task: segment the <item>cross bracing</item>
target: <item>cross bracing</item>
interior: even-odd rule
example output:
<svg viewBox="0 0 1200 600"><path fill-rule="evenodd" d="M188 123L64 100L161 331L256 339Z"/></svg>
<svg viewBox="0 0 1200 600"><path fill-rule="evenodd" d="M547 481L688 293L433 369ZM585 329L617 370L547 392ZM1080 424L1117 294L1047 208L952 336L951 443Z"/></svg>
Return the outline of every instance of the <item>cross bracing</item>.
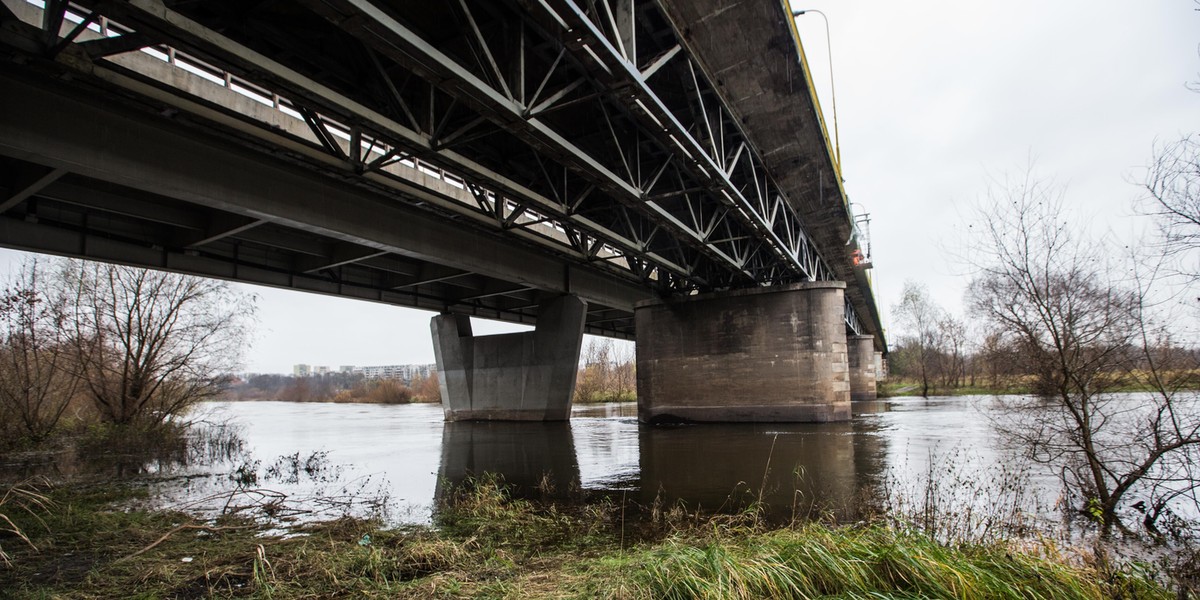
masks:
<svg viewBox="0 0 1200 600"><path fill-rule="evenodd" d="M55 11L116 30L120 34L88 39L60 36L57 62L86 59L137 85L138 90L187 110L196 90L136 72L118 61L130 48L156 52L197 78L238 91L304 125L301 131L281 128L291 144L281 148L357 184L383 185L424 175L459 192L426 204L431 209L488 228L646 286L659 295L835 278L795 209L733 114L655 2L444 2L390 8L367 0L228 3L163 3L146 1L49 5L50 23ZM242 138L259 126L278 138L281 129L275 117L260 118L209 102L204 108L237 119ZM365 265L384 256L363 250L304 273L322 273L334 268ZM531 291L520 285L459 295L460 302ZM854 331L865 330L850 302L846 320ZM249 238L254 224L230 236Z"/></svg>

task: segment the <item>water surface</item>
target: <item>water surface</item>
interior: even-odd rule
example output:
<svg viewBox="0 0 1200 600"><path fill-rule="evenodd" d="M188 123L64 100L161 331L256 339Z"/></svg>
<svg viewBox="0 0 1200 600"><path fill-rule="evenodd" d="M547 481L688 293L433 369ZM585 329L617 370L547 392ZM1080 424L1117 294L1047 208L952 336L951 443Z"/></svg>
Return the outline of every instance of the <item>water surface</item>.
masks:
<svg viewBox="0 0 1200 600"><path fill-rule="evenodd" d="M245 489L232 503L251 503L271 493L287 494L289 501L316 501L325 510L350 510L353 497L383 500L392 523L427 523L438 498L451 486L484 473L498 474L520 495L589 501L606 494L647 507L681 507L700 512L735 512L756 504L780 519L831 516L843 522L881 509L885 496L903 486L921 487L929 477L947 477L938 470L951 468L993 477L1010 456L989 418L995 402L987 396L856 402L854 419L844 423L640 426L632 403L576 407L570 423L444 423L440 405L372 405L270 402L211 402L199 408L207 421L237 423L246 442L246 454L232 461L190 469L189 477L169 479L155 488L172 505L216 509L228 503L229 490ZM1034 478L1036 484L1052 487L1052 477ZM252 474L254 481L235 481L237 474Z"/></svg>

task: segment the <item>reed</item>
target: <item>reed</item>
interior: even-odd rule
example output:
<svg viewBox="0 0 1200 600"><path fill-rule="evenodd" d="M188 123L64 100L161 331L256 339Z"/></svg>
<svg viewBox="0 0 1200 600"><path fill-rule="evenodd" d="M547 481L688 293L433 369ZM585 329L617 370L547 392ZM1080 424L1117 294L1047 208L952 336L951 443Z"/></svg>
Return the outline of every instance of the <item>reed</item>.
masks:
<svg viewBox="0 0 1200 600"><path fill-rule="evenodd" d="M952 598L965 600L1042 598L1047 599L1168 598L1172 596L1143 578L1121 572L1103 577L1092 568L1048 561L1010 549L1002 544L950 546L914 531L875 526L859 528L831 528L820 524L805 527L733 536L697 544L684 540L670 541L647 554L641 579L649 597L677 600L726 600L760 598L801 599L833 597L842 598Z"/></svg>

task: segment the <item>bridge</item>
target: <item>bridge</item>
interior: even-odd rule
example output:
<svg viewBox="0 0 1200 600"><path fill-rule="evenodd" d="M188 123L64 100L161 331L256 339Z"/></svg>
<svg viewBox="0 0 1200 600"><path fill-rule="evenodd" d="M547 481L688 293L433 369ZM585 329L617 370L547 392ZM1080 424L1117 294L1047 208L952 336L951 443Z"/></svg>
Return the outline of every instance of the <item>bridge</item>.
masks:
<svg viewBox="0 0 1200 600"><path fill-rule="evenodd" d="M862 250L788 5L782 0L730 5L718 0L525 0L386 3L378 0L192 2L153 0L0 0L0 245L433 310L432 327L448 419L565 419L583 332L637 341L641 418L697 420L835 420L849 418L849 399L874 397L876 352L887 350L867 271L855 267ZM471 336L469 315L535 325L533 333Z"/></svg>

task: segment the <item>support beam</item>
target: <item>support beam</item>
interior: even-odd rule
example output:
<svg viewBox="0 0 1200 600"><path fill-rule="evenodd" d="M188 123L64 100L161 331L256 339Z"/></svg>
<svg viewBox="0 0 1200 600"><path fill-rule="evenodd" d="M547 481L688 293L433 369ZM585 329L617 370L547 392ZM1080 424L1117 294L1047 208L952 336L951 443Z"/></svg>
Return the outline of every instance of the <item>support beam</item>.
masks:
<svg viewBox="0 0 1200 600"><path fill-rule="evenodd" d="M35 174L31 174L19 179L7 193L0 194L0 213L5 212L56 181L68 172L61 168L45 167Z"/></svg>
<svg viewBox="0 0 1200 600"><path fill-rule="evenodd" d="M260 219L222 213L212 215L208 226L203 233L198 233L183 242L183 246L193 248L210 244L225 238L239 234L265 223L265 221Z"/></svg>
<svg viewBox="0 0 1200 600"><path fill-rule="evenodd" d="M541 305L535 330L531 332L476 337L472 335L469 316L457 314L444 314L433 318L431 324L445 419L449 421L474 420L519 421L564 421L569 419L586 314L587 303L575 296L563 296Z"/></svg>
<svg viewBox="0 0 1200 600"><path fill-rule="evenodd" d="M782 286L697 295L678 299L639 302L635 308L639 419L647 423L687 422L823 422L848 420L851 416L844 314L844 282L810 282Z"/></svg>

